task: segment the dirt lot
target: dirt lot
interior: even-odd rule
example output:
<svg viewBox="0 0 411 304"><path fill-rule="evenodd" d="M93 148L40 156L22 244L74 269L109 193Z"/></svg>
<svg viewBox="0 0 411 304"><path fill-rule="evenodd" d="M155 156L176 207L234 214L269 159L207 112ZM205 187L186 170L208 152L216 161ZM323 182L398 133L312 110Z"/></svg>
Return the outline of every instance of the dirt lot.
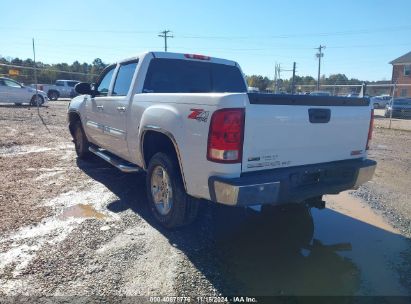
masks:
<svg viewBox="0 0 411 304"><path fill-rule="evenodd" d="M65 122L66 101L57 101L40 110L43 121L38 117L36 109L30 107L0 106L0 296L15 295L59 296L84 295L142 295L146 296L201 295L411 295L411 246L410 242L411 196L411 132L385 129L377 122L371 156L379 162L375 179L357 191L326 197L327 208L323 210L312 209L280 208L267 217L254 210L232 209L205 203L198 221L190 227L175 231L165 231L152 220L145 203L144 174L125 174L98 159L87 162L77 160Z"/></svg>

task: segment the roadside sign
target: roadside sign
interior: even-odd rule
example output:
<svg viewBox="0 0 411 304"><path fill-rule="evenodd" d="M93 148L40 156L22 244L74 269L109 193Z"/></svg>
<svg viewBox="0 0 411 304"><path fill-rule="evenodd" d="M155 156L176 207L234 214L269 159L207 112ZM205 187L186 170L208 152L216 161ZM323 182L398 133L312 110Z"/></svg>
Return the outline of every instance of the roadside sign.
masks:
<svg viewBox="0 0 411 304"><path fill-rule="evenodd" d="M9 75L12 76L19 76L19 70L15 69L9 69Z"/></svg>

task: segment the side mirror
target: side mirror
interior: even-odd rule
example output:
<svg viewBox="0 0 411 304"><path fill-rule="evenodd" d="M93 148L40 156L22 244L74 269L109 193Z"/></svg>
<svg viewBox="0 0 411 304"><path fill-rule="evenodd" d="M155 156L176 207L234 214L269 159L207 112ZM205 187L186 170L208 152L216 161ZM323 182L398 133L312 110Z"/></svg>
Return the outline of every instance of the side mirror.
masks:
<svg viewBox="0 0 411 304"><path fill-rule="evenodd" d="M93 93L93 89L92 91L91 84L89 83L82 82L77 84L76 84L74 88L77 93L81 95L92 95Z"/></svg>

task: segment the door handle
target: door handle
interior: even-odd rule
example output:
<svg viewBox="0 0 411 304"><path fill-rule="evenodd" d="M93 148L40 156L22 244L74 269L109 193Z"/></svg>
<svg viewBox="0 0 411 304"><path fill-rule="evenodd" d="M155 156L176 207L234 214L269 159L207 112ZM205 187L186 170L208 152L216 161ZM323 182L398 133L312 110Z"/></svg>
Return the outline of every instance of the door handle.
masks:
<svg viewBox="0 0 411 304"><path fill-rule="evenodd" d="M330 121L331 115L331 111L330 109L316 108L311 108L309 109L308 110L310 123L327 123Z"/></svg>
<svg viewBox="0 0 411 304"><path fill-rule="evenodd" d="M126 111L126 107L122 106L118 106L120 107L117 107L117 110L120 112L125 112Z"/></svg>
<svg viewBox="0 0 411 304"><path fill-rule="evenodd" d="M96 108L100 110L103 110L104 108L104 106L102 105L97 105Z"/></svg>

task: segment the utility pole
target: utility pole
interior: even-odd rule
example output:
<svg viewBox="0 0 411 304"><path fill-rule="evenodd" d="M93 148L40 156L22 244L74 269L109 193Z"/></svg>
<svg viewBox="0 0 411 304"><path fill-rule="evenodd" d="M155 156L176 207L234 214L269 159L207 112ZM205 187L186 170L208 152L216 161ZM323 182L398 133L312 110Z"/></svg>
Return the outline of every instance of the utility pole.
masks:
<svg viewBox="0 0 411 304"><path fill-rule="evenodd" d="M34 73L34 77L36 92L35 98L37 106L37 108L39 107L38 100L38 87L37 72L36 59L35 46L35 42L33 37L32 40L32 45L33 55Z"/></svg>
<svg viewBox="0 0 411 304"><path fill-rule="evenodd" d="M161 33L157 36L160 37L164 38L164 47L166 53L167 51L167 38L174 38L174 36L172 35L167 35L172 32L169 30L165 30L161 32L159 32Z"/></svg>
<svg viewBox="0 0 411 304"><path fill-rule="evenodd" d="M320 45L318 48L315 48L319 51L316 55L316 56L318 59L318 75L317 86L317 90L320 90L320 78L321 62L321 58L324 56L324 52L323 54L322 49L324 49L327 47L325 46Z"/></svg>
<svg viewBox="0 0 411 304"><path fill-rule="evenodd" d="M291 93L294 94L295 94L295 78L296 66L296 62L294 62L293 65L293 69L292 84Z"/></svg>
<svg viewBox="0 0 411 304"><path fill-rule="evenodd" d="M279 81L281 77L281 65L276 63L275 66L275 74L274 81L275 89L275 93L278 93L279 89Z"/></svg>
<svg viewBox="0 0 411 304"><path fill-rule="evenodd" d="M394 102L395 93L397 85L397 79L394 83L393 88L391 100L390 102L391 108L390 114L389 129L391 129L392 121L393 106Z"/></svg>

